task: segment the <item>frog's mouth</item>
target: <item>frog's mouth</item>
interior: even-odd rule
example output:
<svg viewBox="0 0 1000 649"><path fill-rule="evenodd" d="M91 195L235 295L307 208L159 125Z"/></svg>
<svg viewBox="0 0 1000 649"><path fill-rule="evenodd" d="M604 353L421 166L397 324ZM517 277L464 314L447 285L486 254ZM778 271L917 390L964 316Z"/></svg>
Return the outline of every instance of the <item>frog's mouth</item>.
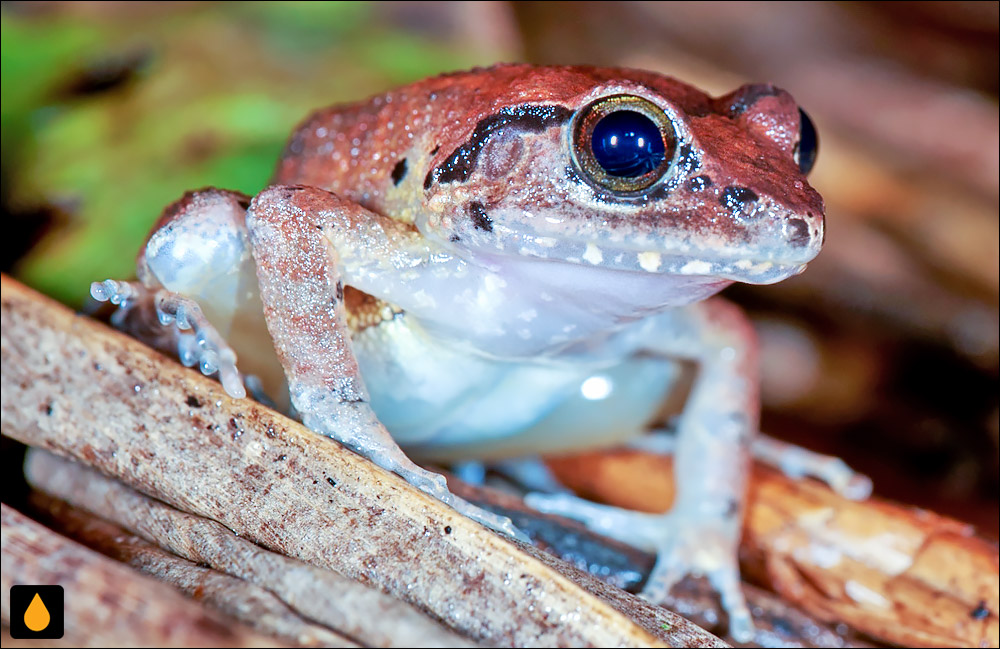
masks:
<svg viewBox="0 0 1000 649"><path fill-rule="evenodd" d="M553 217L514 210L494 210L488 229L472 228L462 233L461 247L482 253L568 262L578 267L589 267L662 276L700 277L754 284L771 284L797 274L818 254L823 240L823 218L763 203L756 211L743 215L725 214L711 220L700 214L625 214L597 216L567 208L568 216Z"/></svg>
<svg viewBox="0 0 1000 649"><path fill-rule="evenodd" d="M818 251L803 249L800 254L790 255L787 247L771 251L757 246L754 256L749 256L743 251L729 250L723 247L714 247L709 250L691 245L677 248L653 248L631 247L593 241L579 241L511 233L504 246L508 254L515 253L520 256L564 262L578 266L645 274L692 277L756 284L769 284L778 282L802 272Z"/></svg>

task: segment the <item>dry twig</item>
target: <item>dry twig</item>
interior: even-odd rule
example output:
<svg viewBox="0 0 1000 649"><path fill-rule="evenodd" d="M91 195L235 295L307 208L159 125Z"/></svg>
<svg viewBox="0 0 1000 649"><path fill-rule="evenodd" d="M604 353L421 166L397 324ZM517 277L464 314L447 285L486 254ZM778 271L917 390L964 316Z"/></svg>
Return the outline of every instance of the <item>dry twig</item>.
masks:
<svg viewBox="0 0 1000 649"><path fill-rule="evenodd" d="M308 647L359 647L357 643L329 629L304 619L267 589L210 568L203 567L165 551L138 537L83 510L36 491L31 498L32 505L44 514L46 522L59 532L86 546L173 586L187 595L241 621L262 634L274 636L287 643ZM32 452L50 459L49 466L56 470L89 471L80 465L57 458L44 451L36 450ZM97 480L111 481L91 471ZM45 460L33 462L37 466L46 464Z"/></svg>
<svg viewBox="0 0 1000 649"><path fill-rule="evenodd" d="M64 626L67 638L79 646L105 647L114 646L169 646L220 647L280 646L272 640L199 605L168 586L64 538L4 504L2 508L2 568L0 582L3 594L2 611L4 623L9 625L11 613L8 592L13 584L57 584L64 587Z"/></svg>

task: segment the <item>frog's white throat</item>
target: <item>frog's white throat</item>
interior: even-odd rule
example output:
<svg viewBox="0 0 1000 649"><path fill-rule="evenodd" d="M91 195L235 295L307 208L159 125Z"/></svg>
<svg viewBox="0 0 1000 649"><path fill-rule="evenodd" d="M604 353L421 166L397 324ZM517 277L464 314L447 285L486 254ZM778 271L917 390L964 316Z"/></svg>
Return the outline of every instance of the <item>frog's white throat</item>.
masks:
<svg viewBox="0 0 1000 649"><path fill-rule="evenodd" d="M492 255L488 257L479 256L473 261L454 258L449 272L425 273L423 288L411 285L409 304L399 304L415 322L430 335L472 346L496 356L523 357L550 353L593 341L604 340L637 320L709 297L730 284L730 280L707 276L626 271L530 257ZM449 283L446 291L436 284L446 277Z"/></svg>

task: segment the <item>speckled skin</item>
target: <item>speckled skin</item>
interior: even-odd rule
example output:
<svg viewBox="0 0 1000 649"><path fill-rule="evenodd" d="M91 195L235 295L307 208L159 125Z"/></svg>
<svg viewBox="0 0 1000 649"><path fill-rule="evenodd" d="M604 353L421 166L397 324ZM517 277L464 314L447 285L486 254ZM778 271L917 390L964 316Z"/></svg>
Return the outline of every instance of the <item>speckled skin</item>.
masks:
<svg viewBox="0 0 1000 649"><path fill-rule="evenodd" d="M361 102L317 111L296 128L269 188L252 199L214 188L190 194L167 210L138 260L140 284L95 283L94 297L123 303L120 322L148 320L155 313L164 326L150 339L179 348L181 359L218 372L231 395L243 396L239 371L251 356L265 392L279 399L286 379L291 401L308 426L347 445L478 521L513 535L511 523L453 497L440 478L411 463L396 442L423 458L500 458L613 443L645 431L676 376L677 360L695 360L700 369L677 430L678 497L667 515L612 512L565 498L533 498L536 506L582 518L597 529L656 551L660 558L644 593L661 600L676 580L691 571L707 575L722 595L735 638L747 638L752 626L739 585L736 557L750 440L757 428L756 348L751 329L739 310L711 296L732 281L773 283L798 272L818 253L823 237L823 204L795 162L801 115L790 95L769 85L750 85L716 100L681 82L649 72L626 69L506 65L432 78ZM582 164L576 125L591 104L622 95L640 98L662 112L672 132L669 167L641 191L617 191L601 184Z"/></svg>

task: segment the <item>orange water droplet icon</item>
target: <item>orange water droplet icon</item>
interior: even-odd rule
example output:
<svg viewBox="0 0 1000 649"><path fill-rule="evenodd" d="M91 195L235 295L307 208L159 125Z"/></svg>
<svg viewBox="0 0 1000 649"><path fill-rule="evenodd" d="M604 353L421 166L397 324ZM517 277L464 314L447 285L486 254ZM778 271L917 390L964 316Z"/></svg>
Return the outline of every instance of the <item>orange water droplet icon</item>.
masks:
<svg viewBox="0 0 1000 649"><path fill-rule="evenodd" d="M45 629L49 624L51 619L50 614L37 592L33 598L26 610L24 616L24 622L28 629L35 632L39 632Z"/></svg>

